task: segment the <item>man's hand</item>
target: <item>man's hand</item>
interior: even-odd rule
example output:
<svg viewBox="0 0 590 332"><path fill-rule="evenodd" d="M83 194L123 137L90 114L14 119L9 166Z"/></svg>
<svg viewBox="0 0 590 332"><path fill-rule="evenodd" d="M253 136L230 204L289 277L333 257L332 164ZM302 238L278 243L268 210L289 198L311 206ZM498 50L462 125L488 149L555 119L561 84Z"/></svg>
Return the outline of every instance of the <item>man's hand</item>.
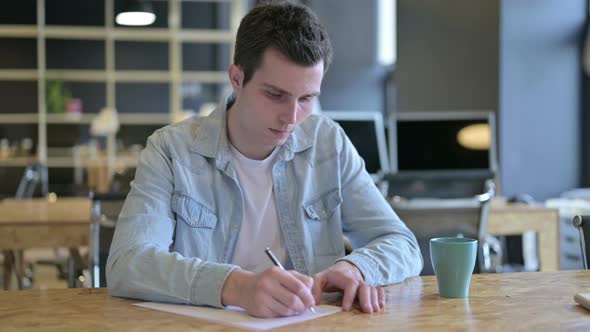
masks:
<svg viewBox="0 0 590 332"><path fill-rule="evenodd" d="M298 315L316 304L312 293L313 279L295 271L286 271L277 267L273 267L257 274L241 270L235 270L230 274L225 283L221 295L223 304L242 307L248 314L258 317L274 317Z"/></svg>
<svg viewBox="0 0 590 332"><path fill-rule="evenodd" d="M327 269L314 275L313 292L316 303L320 302L322 292L330 292L343 291L342 307L344 311L350 311L355 298L358 298L363 312L368 313L379 312L384 308L385 302L385 293L383 288L379 287L373 287L365 283L363 276L359 269L354 265L346 261L339 261Z"/></svg>

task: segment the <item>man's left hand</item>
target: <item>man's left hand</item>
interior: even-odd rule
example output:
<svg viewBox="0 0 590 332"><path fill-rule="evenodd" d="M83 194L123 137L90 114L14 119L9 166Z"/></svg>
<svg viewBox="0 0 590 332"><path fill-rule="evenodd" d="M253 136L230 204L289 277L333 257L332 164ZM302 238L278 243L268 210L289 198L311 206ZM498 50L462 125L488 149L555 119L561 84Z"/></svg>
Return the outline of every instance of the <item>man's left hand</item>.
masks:
<svg viewBox="0 0 590 332"><path fill-rule="evenodd" d="M370 286L365 282L362 274L356 266L346 261L339 261L327 269L314 275L314 282L312 291L316 303L320 303L320 300L322 292L330 292L343 291L342 307L345 312L351 310L354 300L358 298L362 311L366 313L374 313L379 312L384 308L385 302L385 292L383 288Z"/></svg>

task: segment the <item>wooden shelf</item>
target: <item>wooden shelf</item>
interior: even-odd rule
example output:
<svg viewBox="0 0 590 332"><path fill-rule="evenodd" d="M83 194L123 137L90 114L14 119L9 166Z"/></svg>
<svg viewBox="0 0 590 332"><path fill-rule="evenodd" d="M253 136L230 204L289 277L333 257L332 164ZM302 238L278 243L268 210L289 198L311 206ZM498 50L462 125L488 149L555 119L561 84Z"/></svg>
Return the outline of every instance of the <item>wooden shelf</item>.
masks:
<svg viewBox="0 0 590 332"><path fill-rule="evenodd" d="M52 39L69 39L92 40L102 40L106 38L107 34L107 29L104 27L73 26L48 25L44 29L45 38Z"/></svg>
<svg viewBox="0 0 590 332"><path fill-rule="evenodd" d="M33 156L28 156L30 157L16 157L0 158L0 167L24 167L37 161L37 158Z"/></svg>
<svg viewBox="0 0 590 332"><path fill-rule="evenodd" d="M203 83L229 83L226 71L184 71L177 75L169 71L149 70L120 70L118 71L113 71L111 77L114 82L122 82L126 83L130 82L153 83L168 83L175 80L190 81L195 81ZM87 70L71 69L67 70L61 69L49 69L45 71L45 79L84 82L106 82L109 78L109 74L104 70ZM0 69L0 80L20 80L37 81L39 77L37 69L18 69L12 70Z"/></svg>
<svg viewBox="0 0 590 332"><path fill-rule="evenodd" d="M170 114L166 113L124 113L118 112L119 124L126 125L166 125L170 123Z"/></svg>
<svg viewBox="0 0 590 332"><path fill-rule="evenodd" d="M165 125L170 123L170 114L166 113L124 113L118 112L119 123L122 125ZM77 115L64 113L65 114L47 114L47 124L91 124L93 119L99 114L89 113Z"/></svg>
<svg viewBox="0 0 590 332"><path fill-rule="evenodd" d="M183 81L196 81L206 83L225 83L229 84L229 80L228 75L226 71L184 71L181 73Z"/></svg>
<svg viewBox="0 0 590 332"><path fill-rule="evenodd" d="M0 124L36 124L38 121L38 113L7 113L5 114L0 114Z"/></svg>
<svg viewBox="0 0 590 332"><path fill-rule="evenodd" d="M47 163L47 167L60 168L76 168L76 162L72 156L48 156ZM103 155L100 155L94 158L81 158L79 165L79 167L83 167L85 168L90 166L99 167L107 167L108 163L107 157ZM130 167L136 167L139 159L138 156L135 156L127 154L123 154L117 156L114 161L115 166Z"/></svg>
<svg viewBox="0 0 590 332"><path fill-rule="evenodd" d="M172 73L168 71L163 71L153 70L149 71L143 70L127 70L123 71L114 71L114 80L117 82L137 82L144 83L151 82L149 83L160 82L167 83L171 81Z"/></svg>
<svg viewBox="0 0 590 332"><path fill-rule="evenodd" d="M112 28L110 34L115 41L155 41L168 42L171 37L171 31L167 28Z"/></svg>
<svg viewBox="0 0 590 332"><path fill-rule="evenodd" d="M37 24L15 25L0 25L0 38L26 39L27 45L36 45L36 62L31 62L28 69L12 68L0 69L0 81L26 81L27 85L35 85L37 90L21 98L36 99L36 109L25 109L31 113L18 113L21 109L7 110L15 113L0 114L0 125L26 124L35 126L38 139L36 143L37 155L30 158L10 158L0 159L0 166L25 166L38 160L44 163L50 168L70 168L91 166L108 167L108 176L113 176L116 166L136 167L138 159L137 155L127 154L115 156L117 137L107 136L105 150L97 157L74 163L74 152L79 153L74 147L54 148L48 145L48 128L52 125L90 125L97 113L83 113L78 115L47 113L47 82L51 80L62 80L70 87L70 83L86 82L95 84L72 84L70 89L75 90L76 97L92 100L93 108L107 107L114 108L127 103L119 93L131 87L124 83L168 85L166 91L168 102L165 109L149 109L149 111L159 111L163 113L126 113L118 112L119 122L121 126L167 126L183 109L183 83L196 82L218 86L227 85L229 81L225 70L214 70L220 68L204 58L203 63L208 65L204 71L182 70L190 67L191 58L183 59L183 48L187 43L232 46L242 12L243 0L191 0L196 1L229 3L228 12L213 19L229 18L229 27L221 30L182 28L183 5L181 1L167 1L168 26L164 28L148 27L135 28L119 27L114 24L115 0L104 0L104 10L95 15L104 15L103 25L87 26L59 25L46 24L47 8L56 10L59 5L49 0L37 0L35 13L28 13L37 16ZM119 42L158 43L165 44L167 49L167 64L160 66L145 64L150 68L158 68L164 70L117 70L117 64L121 64ZM79 61L54 61L52 57L61 55L63 51L51 49L48 57L48 45L57 40L66 40L75 47L78 41L87 41L105 46L94 50L104 54L91 54L97 56L95 69L62 69L57 66L79 67ZM104 98L94 98L96 93L104 94ZM206 100L203 102L217 102L217 100Z"/></svg>
<svg viewBox="0 0 590 332"><path fill-rule="evenodd" d="M77 26L47 25L44 29L44 35L46 39L63 39L86 40L103 40L109 37L116 41L144 41L167 42L174 37L181 42L210 43L231 43L233 40L233 32L228 30L188 29L181 29L176 33L167 28L113 28L99 27ZM35 25L2 25L0 28L0 37L17 38L36 38L38 34L38 27Z"/></svg>
<svg viewBox="0 0 590 332"><path fill-rule="evenodd" d="M107 77L106 71L102 70L84 70L72 69L68 70L60 69L48 69L45 73L47 79L70 81L95 82L102 82L106 81Z"/></svg>
<svg viewBox="0 0 590 332"><path fill-rule="evenodd" d="M38 33L37 25L0 25L0 37L13 38L36 38Z"/></svg>
<svg viewBox="0 0 590 332"><path fill-rule="evenodd" d="M231 31L209 30L199 30L183 29L178 33L178 37L179 41L184 42L210 43L229 43L233 42L234 35Z"/></svg>
<svg viewBox="0 0 590 332"><path fill-rule="evenodd" d="M118 114L120 124L125 125L165 125L171 123L170 114L166 113L119 113ZM97 115L96 113L71 114L65 113L60 114L46 114L46 124L84 124L89 125ZM0 114L0 124L38 124L38 113L23 113L21 114Z"/></svg>
<svg viewBox="0 0 590 332"><path fill-rule="evenodd" d="M65 113L61 114L46 114L46 120L47 124L90 124L91 122L97 114L88 113L86 114L74 114Z"/></svg>
<svg viewBox="0 0 590 332"><path fill-rule="evenodd" d="M38 80L39 75L37 69L0 69L0 80L30 80L34 81Z"/></svg>

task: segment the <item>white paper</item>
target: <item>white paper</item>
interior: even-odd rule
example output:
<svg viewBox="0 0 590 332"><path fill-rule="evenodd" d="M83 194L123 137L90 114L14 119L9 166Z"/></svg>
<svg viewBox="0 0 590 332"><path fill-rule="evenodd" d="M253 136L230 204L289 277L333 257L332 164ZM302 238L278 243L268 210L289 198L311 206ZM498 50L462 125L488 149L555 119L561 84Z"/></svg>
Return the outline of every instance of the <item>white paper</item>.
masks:
<svg viewBox="0 0 590 332"><path fill-rule="evenodd" d="M314 307L316 314L308 310L305 313L295 316L276 318L258 318L250 316L241 308L229 306L224 309L220 309L187 305L170 304L151 302L134 303L133 305L145 308L177 314L191 317L250 330L265 330L279 327L304 321L318 318L333 314L341 311L341 307L328 305L320 305Z"/></svg>

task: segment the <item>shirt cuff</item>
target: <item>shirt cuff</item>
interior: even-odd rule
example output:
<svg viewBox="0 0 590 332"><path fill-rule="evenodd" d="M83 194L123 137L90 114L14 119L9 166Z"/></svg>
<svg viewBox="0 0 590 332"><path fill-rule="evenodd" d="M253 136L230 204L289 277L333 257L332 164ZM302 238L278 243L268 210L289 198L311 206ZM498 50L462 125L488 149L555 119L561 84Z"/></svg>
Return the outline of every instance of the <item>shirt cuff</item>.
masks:
<svg viewBox="0 0 590 332"><path fill-rule="evenodd" d="M239 267L235 265L205 262L199 264L195 275L199 276L194 279L190 297L191 305L210 306L219 308L223 308L223 304L221 302L221 292L227 278L232 271L239 268Z"/></svg>
<svg viewBox="0 0 590 332"><path fill-rule="evenodd" d="M351 263L357 267L363 276L366 283L372 286L378 286L377 278L374 271L378 271L378 267L374 261L367 257L353 252L350 254L337 260L336 262L341 261L347 261Z"/></svg>

